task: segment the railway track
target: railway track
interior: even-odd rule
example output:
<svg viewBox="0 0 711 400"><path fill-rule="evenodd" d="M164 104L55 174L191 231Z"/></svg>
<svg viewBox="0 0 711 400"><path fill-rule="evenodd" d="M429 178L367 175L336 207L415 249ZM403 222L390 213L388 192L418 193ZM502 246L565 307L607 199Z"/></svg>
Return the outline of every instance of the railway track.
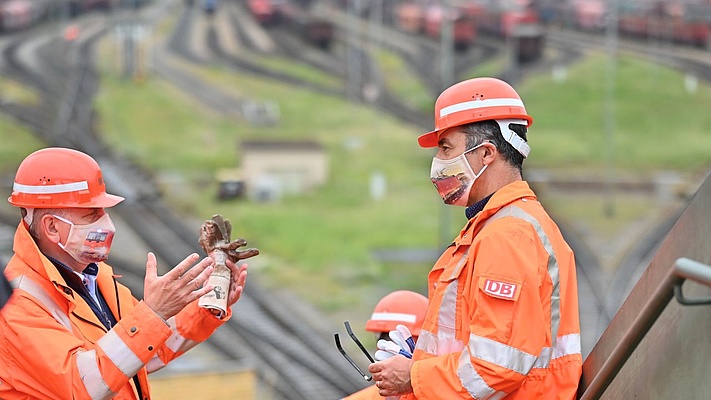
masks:
<svg viewBox="0 0 711 400"><path fill-rule="evenodd" d="M652 45L648 42L644 44L637 40L618 38L616 51L621 54L625 54L648 59L660 64L674 68L686 73L691 73L701 79L711 83L711 51L700 49L687 46L665 44L660 42L656 45ZM547 43L557 48L569 49L577 46L581 50L606 51L605 35L587 34L572 30L559 28L548 28L546 35Z"/></svg>

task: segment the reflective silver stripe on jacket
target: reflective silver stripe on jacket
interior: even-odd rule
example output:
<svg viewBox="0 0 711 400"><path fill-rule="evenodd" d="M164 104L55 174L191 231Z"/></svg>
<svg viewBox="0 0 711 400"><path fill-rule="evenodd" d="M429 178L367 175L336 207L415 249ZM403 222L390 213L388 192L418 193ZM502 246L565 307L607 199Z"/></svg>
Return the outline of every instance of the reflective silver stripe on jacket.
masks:
<svg viewBox="0 0 711 400"><path fill-rule="evenodd" d="M23 275L22 275L9 282L14 289L20 289L26 292L32 296L45 306L56 321L65 327L68 331L72 332L71 323L67 315L61 307L46 293L42 287L30 279Z"/></svg>
<svg viewBox="0 0 711 400"><path fill-rule="evenodd" d="M473 357L486 361L524 375L528 374L538 357L527 353L520 350L485 337L479 336L472 334L469 341L468 350Z"/></svg>
<svg viewBox="0 0 711 400"><path fill-rule="evenodd" d="M83 383L92 400L97 400L110 399L118 394L111 391L100 373L100 372L97 360L96 351L92 349L88 351L78 351L76 355L76 361L78 370Z"/></svg>
<svg viewBox="0 0 711 400"><path fill-rule="evenodd" d="M185 338L178 332L176 318L172 317L166 321L173 332L166 342L166 346L171 349L175 353L184 353L200 343ZM146 366L149 373L155 372L167 365L156 353Z"/></svg>
<svg viewBox="0 0 711 400"><path fill-rule="evenodd" d="M510 216L529 222L534 228L542 244L548 255L548 261L547 270L552 286L552 290L550 299L551 317L551 335L552 347L555 348L557 339L557 335L560 323L560 293L559 266L550 240L540 224L534 217L518 207L509 205L502 208L489 218L486 223L505 217ZM539 365L543 365L543 368L547 367L551 358L551 351L543 351L539 356L540 360Z"/></svg>
<svg viewBox="0 0 711 400"><path fill-rule="evenodd" d="M464 387L473 398L483 400L496 400L504 398L508 393L497 391L489 386L483 378L479 374L471 363L471 358L467 347L462 352L459 362L459 366L457 370L457 374L463 387Z"/></svg>
<svg viewBox="0 0 711 400"><path fill-rule="evenodd" d="M97 346L101 348L108 357L125 376L129 378L136 374L144 365L140 358L134 353L115 331L114 328L100 338L96 343Z"/></svg>
<svg viewBox="0 0 711 400"><path fill-rule="evenodd" d="M186 352L200 343L192 340L190 340L185 338L178 332L176 318L172 316L167 322L173 332L166 342L166 346L176 353Z"/></svg>
<svg viewBox="0 0 711 400"><path fill-rule="evenodd" d="M159 370L166 366L166 364L160 357L157 353L156 353L146 365L147 372L150 374L151 373Z"/></svg>
<svg viewBox="0 0 711 400"><path fill-rule="evenodd" d="M536 361L533 366L533 368L547 368L550 361L551 360L570 355L581 354L581 347L580 334L576 333L560 336L557 339L551 355L547 358L542 356L545 352L551 353L551 348L544 348L541 355Z"/></svg>

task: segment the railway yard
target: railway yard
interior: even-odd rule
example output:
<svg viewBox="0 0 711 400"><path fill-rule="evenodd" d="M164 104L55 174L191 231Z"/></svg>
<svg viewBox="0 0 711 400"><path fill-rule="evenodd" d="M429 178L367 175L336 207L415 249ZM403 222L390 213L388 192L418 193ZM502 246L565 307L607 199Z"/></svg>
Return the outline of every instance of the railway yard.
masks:
<svg viewBox="0 0 711 400"><path fill-rule="evenodd" d="M38 139L51 145L77 148L93 155L102 167L109 187L127 199L112 214L119 232L109 261L123 276L122 281L140 298L144 275L143 258L148 250L155 252L162 266L175 265L189 252L200 252L195 228L200 218L187 220L169 207L156 189L151 172L120 157L102 140L101 124L97 123L93 104L101 83L96 67L96 43L104 36L114 33L122 21L138 21L155 32L170 19L170 32L152 35L147 65L153 73L189 95L198 103L218 114L248 120L246 104L251 100L209 82L193 71L212 64L327 95L347 98L355 102L376 104L383 112L425 131L431 128L430 113L413 107L389 90L372 52L373 43L404 58L433 97L444 86L439 72L443 39L420 28L416 34L404 30L393 9L379 16L386 22L374 28L368 15L356 18L334 2L297 2L279 18L293 20L283 24L268 14L269 2L222 0L214 13L205 12L200 1L154 0L130 10L116 6L110 11L90 10L71 19L81 34L70 42L66 40L65 24L54 20L24 29L7 29L0 38L1 74L39 94L36 104L0 102L0 111L29 128ZM366 385L334 347L332 333L341 329L339 323L324 323L314 307L287 295L271 293L252 280L236 307L235 316L206 343L160 373L200 372L222 365L253 370L263 398L286 399L336 399ZM684 201L665 202L663 215L643 226L631 227L627 233L634 239L616 240L620 248L614 273L606 272L600 249L610 242L597 243L576 231L575 225L560 225L577 257L584 355L591 350L684 206ZM530 44L521 41L519 59L500 73L513 82L574 62L590 51L604 51L606 37L567 29L562 23L545 28L545 36ZM702 82L711 82L711 58L708 49L691 46L649 48L648 43L632 40L620 40L619 52L653 58L670 67L691 72ZM473 66L499 56L507 48L505 35L468 31L466 26L452 39L456 47L451 54L452 76L461 76ZM299 77L256 61L252 54L273 55L311 66L345 85ZM7 206L0 207L0 260L7 262L17 218ZM532 183L550 191L561 190L567 183L532 177ZM4 189L10 187L11 176L1 176ZM469 37L465 45L453 39Z"/></svg>

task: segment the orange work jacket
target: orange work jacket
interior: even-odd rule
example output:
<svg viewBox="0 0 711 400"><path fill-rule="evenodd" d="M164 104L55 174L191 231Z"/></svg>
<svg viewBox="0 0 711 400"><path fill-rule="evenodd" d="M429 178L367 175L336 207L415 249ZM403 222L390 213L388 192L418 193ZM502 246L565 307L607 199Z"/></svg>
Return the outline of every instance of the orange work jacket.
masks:
<svg viewBox="0 0 711 400"><path fill-rule="evenodd" d="M492 196L482 211L469 220L458 236L436 263L428 276L429 308L415 349L410 376L414 392L402 399L537 399L574 399L582 368L582 362L574 254L525 181L517 181L503 187Z"/></svg>
<svg viewBox="0 0 711 400"><path fill-rule="evenodd" d="M147 374L164 366L170 361L209 337L230 315L220 320L195 302L167 321L163 320L144 303L135 299L128 288L118 283L112 269L104 263L100 263L96 283L118 323L108 332L86 302L68 286L56 267L40 252L25 226L22 222L16 232L14 242L15 253L6 268L5 273L15 289L10 299L0 312L0 399L8 400L23 399L73 399L77 400L106 399L137 400L138 396L132 377L137 374L144 399L151 399Z"/></svg>

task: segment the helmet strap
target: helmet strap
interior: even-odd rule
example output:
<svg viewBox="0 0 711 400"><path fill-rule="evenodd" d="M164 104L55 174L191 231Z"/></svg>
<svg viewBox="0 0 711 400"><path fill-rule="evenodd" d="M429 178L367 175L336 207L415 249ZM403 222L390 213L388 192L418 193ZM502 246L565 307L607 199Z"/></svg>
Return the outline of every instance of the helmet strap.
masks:
<svg viewBox="0 0 711 400"><path fill-rule="evenodd" d="M517 150L521 154L526 158L530 152L530 148L529 144L508 126L511 124L520 124L526 126L528 121L521 119L502 119L500 120L495 120L498 124L500 128L503 138Z"/></svg>

